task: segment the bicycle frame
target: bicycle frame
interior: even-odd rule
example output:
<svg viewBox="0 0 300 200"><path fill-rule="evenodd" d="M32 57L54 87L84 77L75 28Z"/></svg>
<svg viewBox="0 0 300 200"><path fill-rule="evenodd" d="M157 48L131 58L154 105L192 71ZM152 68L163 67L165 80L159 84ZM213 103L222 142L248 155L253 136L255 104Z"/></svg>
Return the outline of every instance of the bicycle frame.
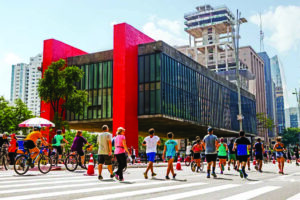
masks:
<svg viewBox="0 0 300 200"><path fill-rule="evenodd" d="M45 151L46 149L47 153L49 153L49 149L47 147L43 146L40 148L40 149L39 153L32 162L33 165L40 157L42 155L46 152ZM26 159L30 158L32 154L33 154L35 153L30 153L29 149L26 149L23 155L27 158Z"/></svg>

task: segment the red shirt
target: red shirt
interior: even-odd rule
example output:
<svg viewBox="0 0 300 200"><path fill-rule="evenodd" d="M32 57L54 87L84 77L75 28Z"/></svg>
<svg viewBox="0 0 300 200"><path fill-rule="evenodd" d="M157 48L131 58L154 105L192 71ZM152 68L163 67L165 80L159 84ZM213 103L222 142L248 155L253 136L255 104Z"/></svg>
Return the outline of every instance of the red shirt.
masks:
<svg viewBox="0 0 300 200"><path fill-rule="evenodd" d="M8 152L15 152L17 149L17 145L16 147L17 140L16 139L12 139L10 142L10 145L8 149Z"/></svg>

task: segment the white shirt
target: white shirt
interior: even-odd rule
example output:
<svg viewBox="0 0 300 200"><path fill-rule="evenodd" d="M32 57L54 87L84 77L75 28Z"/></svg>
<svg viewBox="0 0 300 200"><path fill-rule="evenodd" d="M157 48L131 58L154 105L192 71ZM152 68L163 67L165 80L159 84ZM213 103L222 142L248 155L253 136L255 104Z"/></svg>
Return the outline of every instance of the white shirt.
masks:
<svg viewBox="0 0 300 200"><path fill-rule="evenodd" d="M190 150L191 151L192 146L190 145L188 145L186 151L186 155L190 155L191 154Z"/></svg>
<svg viewBox="0 0 300 200"><path fill-rule="evenodd" d="M146 141L146 153L157 152L157 142L161 139L157 136L153 136L151 139L150 136L148 136L143 140Z"/></svg>

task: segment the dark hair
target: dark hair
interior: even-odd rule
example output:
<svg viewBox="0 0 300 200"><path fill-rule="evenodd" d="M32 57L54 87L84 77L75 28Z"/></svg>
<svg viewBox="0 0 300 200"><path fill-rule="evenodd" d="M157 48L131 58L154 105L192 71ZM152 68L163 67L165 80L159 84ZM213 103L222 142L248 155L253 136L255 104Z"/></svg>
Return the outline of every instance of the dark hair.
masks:
<svg viewBox="0 0 300 200"><path fill-rule="evenodd" d="M80 136L81 133L82 135L82 131L80 130L78 130L76 136Z"/></svg>
<svg viewBox="0 0 300 200"><path fill-rule="evenodd" d="M62 132L62 130L58 130L57 129L56 134L61 134Z"/></svg>
<svg viewBox="0 0 300 200"><path fill-rule="evenodd" d="M212 127L208 127L207 131L210 133L214 130L213 129Z"/></svg>
<svg viewBox="0 0 300 200"><path fill-rule="evenodd" d="M277 142L281 142L281 137L277 137L276 140Z"/></svg>
<svg viewBox="0 0 300 200"><path fill-rule="evenodd" d="M152 135L155 133L155 130L152 128L148 130L149 134Z"/></svg>
<svg viewBox="0 0 300 200"><path fill-rule="evenodd" d="M103 125L102 128L103 131L107 131L108 130L108 126L107 125Z"/></svg>
<svg viewBox="0 0 300 200"><path fill-rule="evenodd" d="M234 139L232 139L234 138L230 139L230 143L234 143Z"/></svg>
<svg viewBox="0 0 300 200"><path fill-rule="evenodd" d="M239 134L241 136L245 136L245 132L244 131L240 131Z"/></svg>
<svg viewBox="0 0 300 200"><path fill-rule="evenodd" d="M261 138L259 138L258 137L257 142L261 142Z"/></svg>
<svg viewBox="0 0 300 200"><path fill-rule="evenodd" d="M168 134L167 132L167 137L170 139L175 135L171 132L169 132Z"/></svg>
<svg viewBox="0 0 300 200"><path fill-rule="evenodd" d="M196 141L198 145L199 143L200 145L201 140L199 139Z"/></svg>

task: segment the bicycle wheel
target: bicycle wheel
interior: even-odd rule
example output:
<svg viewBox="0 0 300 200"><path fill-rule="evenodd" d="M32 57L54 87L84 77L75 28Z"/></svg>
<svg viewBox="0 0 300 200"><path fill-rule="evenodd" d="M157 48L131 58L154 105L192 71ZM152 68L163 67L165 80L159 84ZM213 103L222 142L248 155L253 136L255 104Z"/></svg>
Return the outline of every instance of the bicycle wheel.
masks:
<svg viewBox="0 0 300 200"><path fill-rule="evenodd" d="M187 160L186 159L185 164L186 166L190 166L191 162Z"/></svg>
<svg viewBox="0 0 300 200"><path fill-rule="evenodd" d="M65 166L68 171L75 171L77 169L78 165L78 159L76 154L72 155L68 155L66 159L65 160Z"/></svg>
<svg viewBox="0 0 300 200"><path fill-rule="evenodd" d="M51 160L52 160L52 164L53 166L57 166L58 162L58 156L55 152L55 154L50 156Z"/></svg>
<svg viewBox="0 0 300 200"><path fill-rule="evenodd" d="M191 168L192 172L195 172L197 167L197 165L195 161L192 161L191 164Z"/></svg>
<svg viewBox="0 0 300 200"><path fill-rule="evenodd" d="M52 166L52 160L49 156L45 155L42 155L38 162L38 167L40 172L44 174L48 173L51 170Z"/></svg>
<svg viewBox="0 0 300 200"><path fill-rule="evenodd" d="M26 164L27 160L27 157L24 155L20 155L22 156L18 156L15 161L14 166L14 170L17 174L22 175L23 175L28 171L29 167L30 166Z"/></svg>

